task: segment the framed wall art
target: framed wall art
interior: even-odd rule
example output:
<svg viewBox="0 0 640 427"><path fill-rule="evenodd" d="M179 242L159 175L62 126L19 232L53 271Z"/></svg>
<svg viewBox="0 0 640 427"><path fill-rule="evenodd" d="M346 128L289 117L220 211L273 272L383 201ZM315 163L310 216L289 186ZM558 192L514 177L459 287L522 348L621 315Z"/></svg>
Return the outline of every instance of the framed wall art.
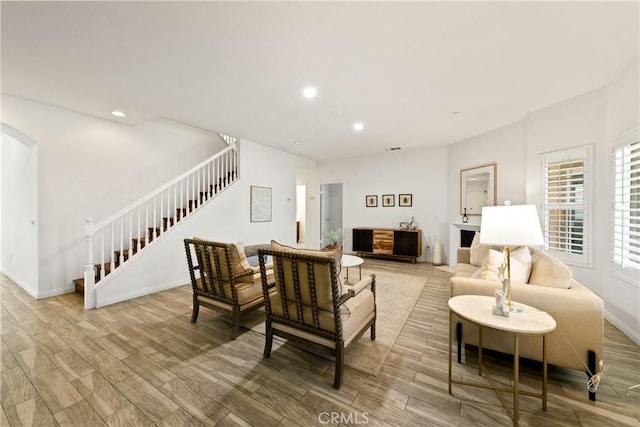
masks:
<svg viewBox="0 0 640 427"><path fill-rule="evenodd" d="M398 197L398 206L403 207L411 207L412 205L412 194L399 194Z"/></svg>
<svg viewBox="0 0 640 427"><path fill-rule="evenodd" d="M395 195L393 194L385 194L387 195L382 195L382 206L385 207L391 207L395 206Z"/></svg>
<svg viewBox="0 0 640 427"><path fill-rule="evenodd" d="M268 187L252 186L250 188L251 193L250 210L250 222L268 222L272 221L272 189Z"/></svg>
<svg viewBox="0 0 640 427"><path fill-rule="evenodd" d="M378 205L378 196L376 195L368 195L365 197L366 201L366 207L377 207Z"/></svg>

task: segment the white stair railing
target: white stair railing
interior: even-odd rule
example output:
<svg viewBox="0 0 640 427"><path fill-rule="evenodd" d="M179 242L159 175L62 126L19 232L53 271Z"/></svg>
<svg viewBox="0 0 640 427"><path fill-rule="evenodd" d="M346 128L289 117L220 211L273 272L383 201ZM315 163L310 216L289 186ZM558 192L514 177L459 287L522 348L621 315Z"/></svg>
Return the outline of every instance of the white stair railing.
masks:
<svg viewBox="0 0 640 427"><path fill-rule="evenodd" d="M220 133L218 134L227 144L228 145L233 145L239 142L238 138L230 136L225 134Z"/></svg>
<svg viewBox="0 0 640 427"><path fill-rule="evenodd" d="M87 254L84 275L84 289L85 309L96 308L95 296L96 283L112 273L134 255L146 248L179 222L195 212L205 203L216 196L239 178L239 146L235 141L233 144L142 198L97 224L93 224L92 218L87 218L84 229L87 246Z"/></svg>

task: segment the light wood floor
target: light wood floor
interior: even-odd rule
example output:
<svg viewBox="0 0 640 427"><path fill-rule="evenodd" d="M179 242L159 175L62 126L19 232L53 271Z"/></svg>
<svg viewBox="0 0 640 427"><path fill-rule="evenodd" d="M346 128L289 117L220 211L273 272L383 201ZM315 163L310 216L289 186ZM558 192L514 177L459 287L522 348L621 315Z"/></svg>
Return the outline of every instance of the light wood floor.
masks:
<svg viewBox="0 0 640 427"><path fill-rule="evenodd" d="M332 389L333 363L294 347L275 342L271 359L262 359L264 336L245 329L237 340L229 342L230 324L228 315L201 308L198 323L190 324L191 290L186 286L99 309L84 312L80 295L72 294L36 301L3 275L0 282L1 316L1 402L0 425L161 426L237 425L270 426L356 425L429 426L510 425L510 420L492 391L454 385L453 396L447 392L448 274L428 264L412 264L366 259L366 269L428 277L428 282L380 373L375 377L347 367L341 390ZM585 373L550 367L548 412L543 412L538 398L521 397L521 426L640 426L640 389L625 395L625 389L640 382L640 348L607 322L605 330L605 357L609 370L599 386L597 403L588 401ZM511 360L491 355L484 361L502 382L509 383ZM524 388L539 390L539 363L522 363L521 382ZM453 366L456 378L478 379L473 348L466 349L466 364Z"/></svg>

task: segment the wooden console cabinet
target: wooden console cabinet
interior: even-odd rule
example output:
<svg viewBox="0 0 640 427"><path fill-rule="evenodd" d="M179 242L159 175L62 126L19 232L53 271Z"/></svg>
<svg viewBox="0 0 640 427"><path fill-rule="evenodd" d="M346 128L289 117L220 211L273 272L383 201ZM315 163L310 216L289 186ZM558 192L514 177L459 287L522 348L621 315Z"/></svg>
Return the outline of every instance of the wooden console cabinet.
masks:
<svg viewBox="0 0 640 427"><path fill-rule="evenodd" d="M422 245L421 240L421 229L409 230L389 228L374 228L358 227L353 229L352 240L352 250L360 255L367 255L394 258L399 258L412 261L414 264L417 258L421 256Z"/></svg>

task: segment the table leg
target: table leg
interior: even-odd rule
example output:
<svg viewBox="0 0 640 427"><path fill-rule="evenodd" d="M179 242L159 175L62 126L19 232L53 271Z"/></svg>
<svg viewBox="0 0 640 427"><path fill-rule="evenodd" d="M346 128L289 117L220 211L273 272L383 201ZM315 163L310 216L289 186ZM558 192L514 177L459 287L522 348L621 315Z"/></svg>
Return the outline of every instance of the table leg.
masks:
<svg viewBox="0 0 640 427"><path fill-rule="evenodd" d="M543 402L542 407L543 411L547 411L547 372L548 374L547 358L546 335L543 335L542 340L543 338L543 386L542 395L543 393L542 402Z"/></svg>
<svg viewBox="0 0 640 427"><path fill-rule="evenodd" d="M453 311L449 310L449 350L448 373L448 391L451 396L452 393L452 349L451 351L452 343L452 312Z"/></svg>
<svg viewBox="0 0 640 427"><path fill-rule="evenodd" d="M362 264L360 264L359 267L359 280L362 280Z"/></svg>
<svg viewBox="0 0 640 427"><path fill-rule="evenodd" d="M348 267L344 268L346 269L346 278L345 280L347 284L349 281L349 269Z"/></svg>
<svg viewBox="0 0 640 427"><path fill-rule="evenodd" d="M519 334L515 333L514 336L514 385L513 389L514 393L514 401L513 424L514 426L518 426L518 420L519 416L518 412L519 400L518 402L519 394Z"/></svg>
<svg viewBox="0 0 640 427"><path fill-rule="evenodd" d="M478 363L479 375L482 375L483 365L482 361L483 349L483 330L482 326L478 325L479 329L479 336L478 343L479 341L478 348Z"/></svg>

